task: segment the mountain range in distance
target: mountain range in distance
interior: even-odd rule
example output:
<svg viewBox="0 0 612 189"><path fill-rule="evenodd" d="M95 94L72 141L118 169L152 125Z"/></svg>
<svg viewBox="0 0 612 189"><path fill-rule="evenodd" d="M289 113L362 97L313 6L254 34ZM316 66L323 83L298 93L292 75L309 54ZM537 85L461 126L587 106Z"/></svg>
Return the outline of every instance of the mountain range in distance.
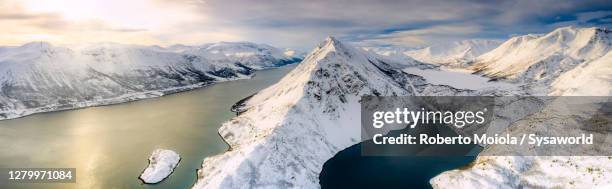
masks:
<svg viewBox="0 0 612 189"><path fill-rule="evenodd" d="M192 89L218 82L248 78L252 76L255 70L270 68L300 62L302 57L294 51L279 49L268 45L245 42L223 42L198 46L175 45L170 47L125 45L112 43L103 43L80 46L56 46L43 42L33 42L16 47L0 47L0 119L10 119L35 113L117 103L159 96L170 93Z"/></svg>
<svg viewBox="0 0 612 189"><path fill-rule="evenodd" d="M194 188L241 188L245 187L318 188L318 177L324 163L338 152L361 141L359 131L360 120L353 115L359 115L359 98L364 95L385 96L442 96L465 95L505 96L514 95L607 96L612 95L612 56L610 52L612 30L600 28L563 27L546 34L517 36L506 41L470 40L458 42L448 46L435 46L418 49L384 49L356 47L331 37L323 42L305 57L293 52L264 45L245 42L237 43L219 43L196 46L177 45L166 48L111 44L99 44L81 47L66 47L37 42L17 47L0 47L0 118L9 119L40 112L116 103L152 97L200 87L219 82L252 77L253 71L299 62L298 66L277 83L240 102L240 115L225 123L219 130L219 134L232 147L226 153L204 159ZM546 186L556 180L575 180L578 176L587 182L576 181L586 187L609 186L612 167L602 166L603 172L599 175L585 174L585 169L607 159L594 157L553 157L537 158L479 157L476 161L491 163L460 170L447 171L430 181L435 188L452 188L456 186L503 186L514 188L521 186ZM460 68L490 79L491 87L480 89L467 89L451 85L434 84L421 75L405 73L404 69L413 67L449 73L446 67ZM532 119L528 114L510 120L505 127L525 127L518 118ZM495 85L511 82L521 87L510 90ZM535 165L552 165L552 162L572 162L565 164L554 164L559 168L552 170ZM534 173L540 174L537 180L527 176ZM498 178L498 180L483 180L478 178ZM581 166L575 170L570 170L573 165ZM558 170L569 174L559 175ZM478 171L485 166L488 171Z"/></svg>

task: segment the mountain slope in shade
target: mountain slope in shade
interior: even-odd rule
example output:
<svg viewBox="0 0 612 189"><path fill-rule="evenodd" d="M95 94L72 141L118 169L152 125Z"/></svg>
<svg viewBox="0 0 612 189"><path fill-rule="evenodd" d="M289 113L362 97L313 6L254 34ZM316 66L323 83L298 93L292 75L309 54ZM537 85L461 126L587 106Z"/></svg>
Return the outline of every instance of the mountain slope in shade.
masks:
<svg viewBox="0 0 612 189"><path fill-rule="evenodd" d="M228 57L215 56L213 60L208 58L209 54L185 53L159 47L151 47L105 43L69 48L42 42L34 42L17 47L1 48L0 53L0 119L14 118L34 113L114 103L159 96L169 93L196 88L216 82L247 78L257 69L299 61L299 58L289 57L283 60L274 58L263 59L253 53L242 56L247 62ZM265 54L267 50L277 50L266 47L256 53Z"/></svg>
<svg viewBox="0 0 612 189"><path fill-rule="evenodd" d="M324 163L339 151L359 142L360 109L359 100L362 95L397 96L424 95L466 95L474 91L460 90L445 86L430 85L422 77L405 73L369 53L342 43L333 38L329 38L308 55L302 63L275 85L263 90L241 103L241 114L223 125L218 132L230 146L230 150L223 154L207 158L203 162L202 168L198 172L198 181L192 188L249 188L258 187L281 188L319 188L318 177Z"/></svg>
<svg viewBox="0 0 612 189"><path fill-rule="evenodd" d="M453 66L463 66L472 62L476 57L492 50L499 46L502 42L495 40L474 39L470 40L465 40L454 42L450 44L437 44L425 48L413 50L405 51L404 54L422 62Z"/></svg>
<svg viewBox="0 0 612 189"><path fill-rule="evenodd" d="M496 78L505 78L518 81L529 82L540 81L540 83L549 83L562 73L573 68L577 65L598 59L610 51L612 44L612 31L606 29L596 28L588 28L562 27L544 35L528 35L511 38L495 49L478 57L471 68L484 75Z"/></svg>

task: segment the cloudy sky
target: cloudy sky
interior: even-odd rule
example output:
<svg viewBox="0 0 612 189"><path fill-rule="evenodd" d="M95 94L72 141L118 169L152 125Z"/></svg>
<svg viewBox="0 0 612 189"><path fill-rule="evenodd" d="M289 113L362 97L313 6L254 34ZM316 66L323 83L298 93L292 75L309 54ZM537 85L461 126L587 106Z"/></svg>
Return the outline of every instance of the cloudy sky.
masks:
<svg viewBox="0 0 612 189"><path fill-rule="evenodd" d="M249 41L305 50L309 50L327 36L332 35L344 40L371 45L398 44L409 46L423 46L433 43L471 38L504 39L514 35L547 32L557 27L570 25L612 27L612 2L608 0L559 1L553 0L486 1L482 0L467 1L461 0L438 1L424 0L401 1L397 0L380 1L370 0L318 0L300 1L278 0L11 0L0 0L0 45L18 45L32 41L47 41L58 44L66 44L100 42L113 42L150 45L195 44L223 41Z"/></svg>

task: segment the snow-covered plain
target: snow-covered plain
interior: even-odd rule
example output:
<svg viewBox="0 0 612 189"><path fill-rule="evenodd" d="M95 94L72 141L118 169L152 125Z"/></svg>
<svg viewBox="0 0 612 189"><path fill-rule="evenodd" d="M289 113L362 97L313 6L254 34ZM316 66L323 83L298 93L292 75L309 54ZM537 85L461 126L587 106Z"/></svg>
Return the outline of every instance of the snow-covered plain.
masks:
<svg viewBox="0 0 612 189"><path fill-rule="evenodd" d="M223 81L250 78L255 70L279 66L300 61L301 57L285 56L284 51L267 45L243 42L233 43L226 42L196 46L177 45L166 48L155 46L142 46L108 43L74 46L56 46L43 42L33 42L17 47L8 47L0 49L0 119L10 119L36 113L98 105L112 104L128 101L161 96L167 94L196 88Z"/></svg>
<svg viewBox="0 0 612 189"><path fill-rule="evenodd" d="M518 90L519 85L511 83L497 81L493 81L489 78L478 75L472 74L469 70L461 69L444 68L438 69L424 69L413 67L409 68L403 69L404 72L421 76L425 78L429 83L437 85L448 85L452 87L461 89L480 90L487 89L510 90Z"/></svg>
<svg viewBox="0 0 612 189"><path fill-rule="evenodd" d="M181 158L180 158L179 154L171 150L161 149L155 149L149 159L149 164L148 166L139 177L142 181L146 183L151 184L157 183L168 177L174 170L177 166Z"/></svg>

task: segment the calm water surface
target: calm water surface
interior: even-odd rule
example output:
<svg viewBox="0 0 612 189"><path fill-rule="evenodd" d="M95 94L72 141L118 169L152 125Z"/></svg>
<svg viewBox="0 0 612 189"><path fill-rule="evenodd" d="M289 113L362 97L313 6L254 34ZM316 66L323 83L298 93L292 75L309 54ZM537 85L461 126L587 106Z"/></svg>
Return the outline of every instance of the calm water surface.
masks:
<svg viewBox="0 0 612 189"><path fill-rule="evenodd" d="M427 189L433 187L429 184L430 179L445 171L463 167L467 165L474 160L481 147L474 145L411 145L407 146L389 145L378 146L376 147L383 150L415 150L414 153L406 153L402 156L362 156L362 146L367 145L373 145L372 140L368 140L352 146L341 151L325 163L319 177L322 189L331 188L349 188L353 189L388 188L404 188ZM442 136L457 136L454 132L447 127L438 127L444 130L435 133L447 133ZM402 133L408 133L409 128L403 130L390 132L387 136L398 136ZM430 152L429 155L415 155L421 152Z"/></svg>
<svg viewBox="0 0 612 189"><path fill-rule="evenodd" d="M109 106L93 107L75 110L37 114L19 119L0 121L0 168L19 167L61 167L77 169L76 184L12 184L0 183L0 188L99 188L103 189L122 188L188 188L196 181L196 172L205 157L223 153L228 147L218 135L217 131L221 124L235 115L228 110L232 104L276 82L296 66L292 65L281 68L261 71L252 79L220 83L200 89L157 98ZM182 159L179 165L171 176L159 184L151 185L142 184L138 177L148 164L147 158L155 148L172 149L179 153Z"/></svg>

